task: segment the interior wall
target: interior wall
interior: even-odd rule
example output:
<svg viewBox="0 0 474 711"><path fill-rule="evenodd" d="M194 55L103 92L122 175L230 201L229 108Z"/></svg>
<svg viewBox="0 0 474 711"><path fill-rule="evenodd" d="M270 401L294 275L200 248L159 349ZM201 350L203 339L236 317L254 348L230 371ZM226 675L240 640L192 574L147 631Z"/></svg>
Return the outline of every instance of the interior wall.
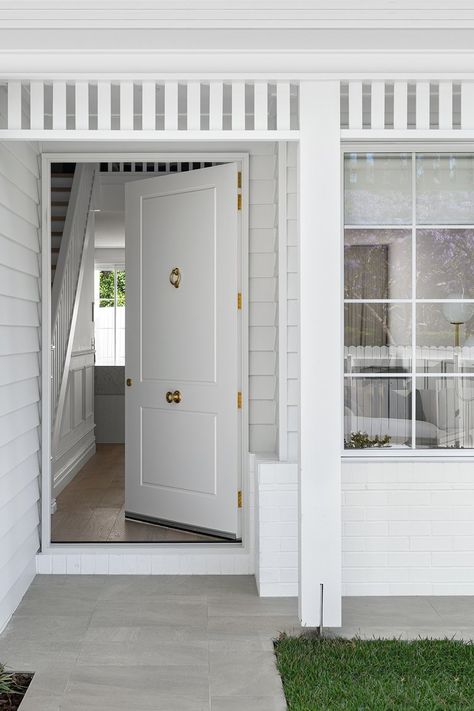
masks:
<svg viewBox="0 0 474 711"><path fill-rule="evenodd" d="M39 151L36 144L7 142L0 144L0 630L4 627L35 575L35 555L39 546L38 525L39 521L40 395L40 243L39 235L40 221Z"/></svg>

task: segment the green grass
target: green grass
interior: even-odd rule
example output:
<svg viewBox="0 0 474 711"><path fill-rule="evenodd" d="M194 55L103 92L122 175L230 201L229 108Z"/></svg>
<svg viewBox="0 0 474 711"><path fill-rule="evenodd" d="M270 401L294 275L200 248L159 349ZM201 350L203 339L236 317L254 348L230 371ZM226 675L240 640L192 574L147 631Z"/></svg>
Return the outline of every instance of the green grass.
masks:
<svg viewBox="0 0 474 711"><path fill-rule="evenodd" d="M390 640L373 640L290 637L282 636L275 644L278 668L282 678L289 711L448 711L474 710L474 644L460 641L422 639L414 641Z"/></svg>

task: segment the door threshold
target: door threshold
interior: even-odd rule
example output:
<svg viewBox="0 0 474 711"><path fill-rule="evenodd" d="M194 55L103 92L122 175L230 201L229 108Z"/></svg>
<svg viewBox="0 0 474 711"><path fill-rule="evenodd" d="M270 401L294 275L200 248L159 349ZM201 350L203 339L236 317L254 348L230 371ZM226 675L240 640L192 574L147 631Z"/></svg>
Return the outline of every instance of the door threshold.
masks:
<svg viewBox="0 0 474 711"><path fill-rule="evenodd" d="M150 525L158 525L166 528L180 531L200 534L219 539L218 541L204 541L210 543L215 542L236 542L241 543L241 540L236 535L229 532L216 531L212 529L180 523L163 519L152 517L125 511L125 519L132 521ZM194 541L202 544L203 541Z"/></svg>

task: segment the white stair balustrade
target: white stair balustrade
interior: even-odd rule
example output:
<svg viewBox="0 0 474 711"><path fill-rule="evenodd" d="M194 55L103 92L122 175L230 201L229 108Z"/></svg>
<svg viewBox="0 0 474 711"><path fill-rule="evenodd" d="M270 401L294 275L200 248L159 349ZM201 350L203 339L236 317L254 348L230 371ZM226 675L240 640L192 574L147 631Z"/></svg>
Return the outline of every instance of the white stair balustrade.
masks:
<svg viewBox="0 0 474 711"><path fill-rule="evenodd" d="M77 165L74 176L52 290L51 363L51 386L52 450L53 458L57 447L66 391L74 335L84 270L84 257L91 234L91 214L96 166L92 164Z"/></svg>

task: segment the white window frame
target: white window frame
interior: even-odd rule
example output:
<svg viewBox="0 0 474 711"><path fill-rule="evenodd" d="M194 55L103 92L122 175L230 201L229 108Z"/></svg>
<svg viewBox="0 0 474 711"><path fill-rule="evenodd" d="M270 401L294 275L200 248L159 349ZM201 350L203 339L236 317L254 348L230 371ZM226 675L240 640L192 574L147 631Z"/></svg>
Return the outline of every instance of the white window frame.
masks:
<svg viewBox="0 0 474 711"><path fill-rule="evenodd" d="M416 342L416 301L414 287L416 277L415 263L413 252L415 248L414 233L417 227L415 214L416 164L413 158L417 153L458 154L474 154L474 142L461 140L435 143L431 141L424 142L402 141L393 142L379 141L341 142L341 248L342 252L340 302L341 326L341 356L340 369L342 394L346 377L344 369L344 242L345 221L344 212L345 207L344 192L344 157L350 153L396 154L401 153L412 154L412 220L411 225L400 225L400 229L412 230L412 299L399 299L381 300L388 303L412 303L412 343ZM344 448L344 402L341 401L341 448L340 452L342 460L391 461L401 460L450 461L454 459L470 460L474 462L474 448L465 450L457 449L401 449L394 448L349 450ZM416 363L412 356L412 368L408 376L413 383L416 376L425 375L416 372ZM414 444L414 434L416 423L414 416L416 397L412 397L412 439ZM474 375L461 374L450 374L446 377L470 377L474 380ZM440 303L443 299L423 299L424 303ZM473 229L474 225L458 225L459 228ZM352 374L352 377L373 377L365 374ZM439 374L432 374L428 377L439 377ZM474 304L474 299L464 300ZM364 225L359 225L359 229L364 229ZM443 229L450 226L443 224ZM392 377L391 373L384 377ZM378 225L371 225L375 229ZM377 378L382 376L374 374Z"/></svg>
<svg viewBox="0 0 474 711"><path fill-rule="evenodd" d="M125 263L95 262L94 267L94 272L110 271L114 271L114 362L112 367L118 366L117 362L117 271L126 271ZM94 277L94 287L95 291L94 296L94 340L96 332L95 320L98 312L100 299L100 291L99 278L97 281L97 292L96 289L96 280ZM96 361L95 365L100 366L105 364ZM96 359L97 357L97 349L96 351ZM126 309L126 303L124 308Z"/></svg>

